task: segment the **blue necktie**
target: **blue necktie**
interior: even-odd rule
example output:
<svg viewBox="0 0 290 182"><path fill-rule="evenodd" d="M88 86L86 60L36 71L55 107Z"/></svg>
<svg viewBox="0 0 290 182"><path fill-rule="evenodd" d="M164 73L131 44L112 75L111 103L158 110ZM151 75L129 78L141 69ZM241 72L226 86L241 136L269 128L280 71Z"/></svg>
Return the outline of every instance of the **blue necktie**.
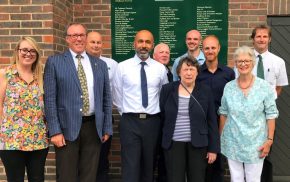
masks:
<svg viewBox="0 0 290 182"><path fill-rule="evenodd" d="M264 79L264 69L263 65L262 56L260 55L258 55L259 61L258 60L257 71L257 76L262 79Z"/></svg>
<svg viewBox="0 0 290 182"><path fill-rule="evenodd" d="M140 65L141 63L141 68L140 72L141 78L141 84L142 100L142 104L144 108L147 108L148 104L148 95L147 80L146 73L144 67L145 64L146 66L146 62L141 62Z"/></svg>

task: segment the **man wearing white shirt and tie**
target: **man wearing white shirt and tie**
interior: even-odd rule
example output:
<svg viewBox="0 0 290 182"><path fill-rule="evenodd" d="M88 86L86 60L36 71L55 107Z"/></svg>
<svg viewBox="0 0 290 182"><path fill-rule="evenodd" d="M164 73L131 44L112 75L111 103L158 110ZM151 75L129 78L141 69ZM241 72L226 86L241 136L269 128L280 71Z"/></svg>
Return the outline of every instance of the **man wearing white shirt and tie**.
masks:
<svg viewBox="0 0 290 182"><path fill-rule="evenodd" d="M276 55L268 51L268 47L271 40L271 28L265 25L261 25L253 29L251 37L253 41L254 50L255 54L257 57L257 63L253 71L255 75L259 76L259 65L263 64L264 79L269 82L272 87L276 92L278 97L280 95L282 91L282 87L288 85L288 81L285 64L284 60Z"/></svg>
<svg viewBox="0 0 290 182"><path fill-rule="evenodd" d="M160 119L159 114L160 110L159 105L159 96L160 90L163 84L167 83L167 72L164 66L160 63L150 58L150 52L152 51L154 44L154 39L152 33L147 30L142 30L136 33L134 41L134 46L136 53L134 57L119 63L114 79L114 99L121 115L122 114L120 122L121 157L122 159L122 182L152 182L153 180L154 160L156 152L157 143L160 130Z"/></svg>
<svg viewBox="0 0 290 182"><path fill-rule="evenodd" d="M271 86L275 92L277 97L282 93L282 87L288 85L288 81L285 64L284 60L276 55L268 51L268 47L271 40L271 30L269 26L261 25L254 28L252 32L251 37L253 41L254 50L256 57L256 64L253 70L253 74L257 75L259 77L268 81ZM264 162L263 170L261 178L261 182L273 182L272 169L272 165L267 156Z"/></svg>
<svg viewBox="0 0 290 182"><path fill-rule="evenodd" d="M288 85L288 81L285 63L283 59L276 55L268 51L269 44L271 40L271 30L269 26L264 25L260 25L253 29L251 36L253 43L254 48L254 52L256 56L256 64L253 70L253 74L269 82L269 83L275 92L276 94L276 98L280 95L282 91L282 87ZM235 67L235 72L237 78L238 74L236 69Z"/></svg>

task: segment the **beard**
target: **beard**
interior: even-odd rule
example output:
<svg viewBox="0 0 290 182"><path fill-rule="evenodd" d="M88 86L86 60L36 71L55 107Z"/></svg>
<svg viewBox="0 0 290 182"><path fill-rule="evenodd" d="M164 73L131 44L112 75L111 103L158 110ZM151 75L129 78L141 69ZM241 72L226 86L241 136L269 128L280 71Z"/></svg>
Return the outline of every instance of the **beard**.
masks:
<svg viewBox="0 0 290 182"><path fill-rule="evenodd" d="M146 59L150 56L150 52L146 49L142 49L140 50L136 50L136 52L137 56L141 59ZM142 51L146 51L147 52L142 52Z"/></svg>

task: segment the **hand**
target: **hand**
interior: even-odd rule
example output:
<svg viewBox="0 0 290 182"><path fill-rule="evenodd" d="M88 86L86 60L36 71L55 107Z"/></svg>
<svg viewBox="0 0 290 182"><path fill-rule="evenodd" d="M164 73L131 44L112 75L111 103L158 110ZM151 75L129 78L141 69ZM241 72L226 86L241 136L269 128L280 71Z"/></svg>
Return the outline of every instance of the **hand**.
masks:
<svg viewBox="0 0 290 182"><path fill-rule="evenodd" d="M102 139L102 143L105 143L110 137L110 135L106 134L104 135L103 135Z"/></svg>
<svg viewBox="0 0 290 182"><path fill-rule="evenodd" d="M65 139L63 135L64 134L58 134L51 137L51 143L55 145L57 147L62 147L66 145Z"/></svg>
<svg viewBox="0 0 290 182"><path fill-rule="evenodd" d="M261 147L260 146L258 150L261 152L260 157L260 158L264 158L264 157L268 156L270 149L273 143L273 141L272 140L268 140L265 142L264 143Z"/></svg>
<svg viewBox="0 0 290 182"><path fill-rule="evenodd" d="M209 152L208 151L206 159L207 157L208 160L208 164L212 164L216 159L217 155L218 154Z"/></svg>

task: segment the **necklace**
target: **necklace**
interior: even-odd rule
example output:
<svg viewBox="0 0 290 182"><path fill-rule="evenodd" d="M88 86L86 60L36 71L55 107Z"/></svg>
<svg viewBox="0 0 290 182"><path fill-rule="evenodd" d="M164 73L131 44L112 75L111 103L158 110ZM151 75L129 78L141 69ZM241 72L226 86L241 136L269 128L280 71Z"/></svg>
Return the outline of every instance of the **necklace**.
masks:
<svg viewBox="0 0 290 182"><path fill-rule="evenodd" d="M248 85L244 87L241 86L241 82L239 77L238 81L238 84L240 88L245 90L249 88L252 84L254 76L252 74L251 79Z"/></svg>

